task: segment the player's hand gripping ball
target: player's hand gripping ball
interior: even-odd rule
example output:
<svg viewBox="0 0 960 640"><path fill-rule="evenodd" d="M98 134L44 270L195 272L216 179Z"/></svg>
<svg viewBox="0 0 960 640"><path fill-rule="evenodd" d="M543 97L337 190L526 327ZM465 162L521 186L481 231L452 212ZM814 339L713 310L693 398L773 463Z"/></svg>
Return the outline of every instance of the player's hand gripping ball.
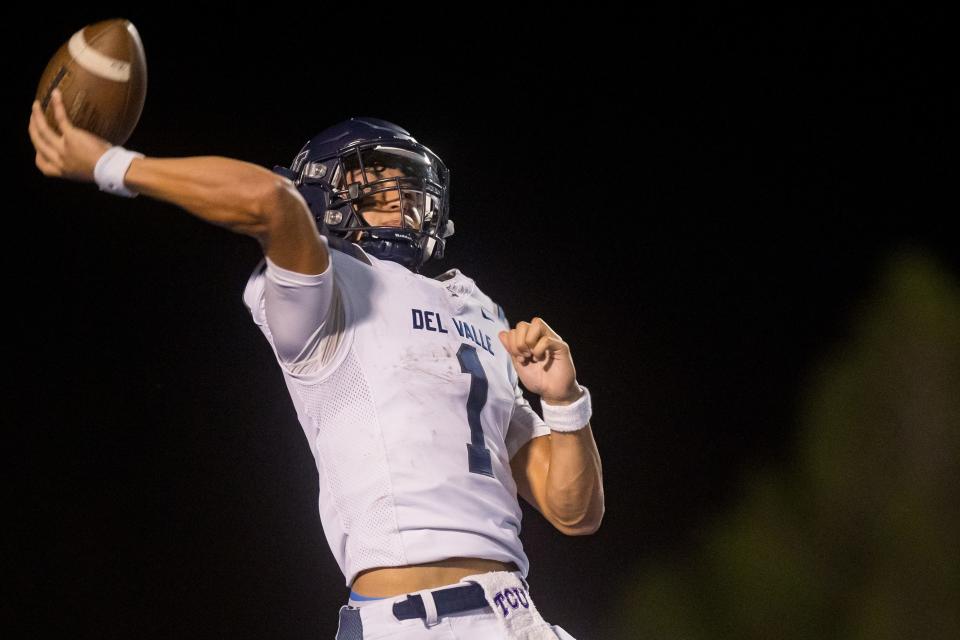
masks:
<svg viewBox="0 0 960 640"><path fill-rule="evenodd" d="M498 335L503 346L511 356L515 368L521 381L526 389L541 396L542 401L555 405L569 404L577 400L581 395L576 379L576 373L569 345L539 317L535 317L529 322L518 322L514 329L507 331L501 331Z"/></svg>
<svg viewBox="0 0 960 640"><path fill-rule="evenodd" d="M60 91L54 89L51 102L55 118L61 134L50 127L41 111L39 101L34 101L28 130L36 152L35 163L44 175L64 178L82 182L93 182L95 165L105 151L112 146L110 142L87 131L73 126L67 116Z"/></svg>

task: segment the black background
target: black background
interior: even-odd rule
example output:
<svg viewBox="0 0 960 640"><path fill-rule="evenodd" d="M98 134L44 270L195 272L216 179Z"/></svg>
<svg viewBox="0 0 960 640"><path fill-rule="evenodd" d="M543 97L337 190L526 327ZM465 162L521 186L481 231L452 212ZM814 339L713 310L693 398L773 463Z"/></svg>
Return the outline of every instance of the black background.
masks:
<svg viewBox="0 0 960 640"><path fill-rule="evenodd" d="M266 166L287 165L308 137L351 115L380 117L401 125L443 158L452 171L452 217L458 226L440 270L458 266L504 307L512 323L541 315L571 345L580 381L592 390L594 431L603 460L607 512L596 536L565 538L524 504L524 536L533 595L545 617L582 639L607 637L632 569L646 558L677 552L737 497L738 482L753 470L789 463L804 380L845 337L852 310L871 289L886 258L901 248L925 249L956 275L960 270L951 220L958 208L948 183L949 68L943 16L887 7L860 13L751 14L726 11L676 16L566 13L466 13L442 26L428 24L428 9L324 13L287 5L254 14L176 9L58 12L30 9L8 36L8 78L6 309L9 378L4 470L11 497L3 548L10 567L3 617L31 632L60 631L75 637L332 638L348 590L322 535L316 505L316 470L272 354L241 302L242 287L260 255L256 241L210 226L165 202L109 197L94 186L44 177L35 167L26 125L36 85L50 55L82 25L127 16L139 29L148 59L148 99L139 126L125 146L151 156L223 155Z"/></svg>

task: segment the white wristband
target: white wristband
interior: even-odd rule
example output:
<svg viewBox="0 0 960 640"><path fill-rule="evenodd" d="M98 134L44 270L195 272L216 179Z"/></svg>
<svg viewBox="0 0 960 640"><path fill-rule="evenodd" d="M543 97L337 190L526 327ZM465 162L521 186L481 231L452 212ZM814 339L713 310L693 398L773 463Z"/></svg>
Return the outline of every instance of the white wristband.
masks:
<svg viewBox="0 0 960 640"><path fill-rule="evenodd" d="M102 155L95 166L94 173L95 180L101 190L117 195L127 197L136 197L138 193L128 189L124 185L124 177L133 158L143 158L144 154L128 150L120 146L113 146Z"/></svg>
<svg viewBox="0 0 960 640"><path fill-rule="evenodd" d="M583 428L588 424L592 414L591 400L589 390L581 385L577 385L583 393L579 399L568 405L551 405L544 401L541 402L544 422L554 431L567 432L575 431Z"/></svg>

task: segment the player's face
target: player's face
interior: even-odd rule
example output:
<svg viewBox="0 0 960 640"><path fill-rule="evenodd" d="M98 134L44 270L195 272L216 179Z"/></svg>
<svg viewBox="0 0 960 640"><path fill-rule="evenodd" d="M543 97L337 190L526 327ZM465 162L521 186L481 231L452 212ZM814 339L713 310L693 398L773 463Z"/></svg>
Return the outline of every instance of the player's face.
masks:
<svg viewBox="0 0 960 640"><path fill-rule="evenodd" d="M388 226L397 227L404 226L401 222L401 193L395 189L391 189L366 196L360 199L357 205L364 220L371 226ZM404 172L398 168L375 165L366 168L367 183L388 178L405 176ZM405 226L420 229L422 212L415 207L412 197L403 202L402 212L405 217ZM348 172L348 183L363 183L362 172L359 168ZM394 185L388 182L382 186L389 187Z"/></svg>

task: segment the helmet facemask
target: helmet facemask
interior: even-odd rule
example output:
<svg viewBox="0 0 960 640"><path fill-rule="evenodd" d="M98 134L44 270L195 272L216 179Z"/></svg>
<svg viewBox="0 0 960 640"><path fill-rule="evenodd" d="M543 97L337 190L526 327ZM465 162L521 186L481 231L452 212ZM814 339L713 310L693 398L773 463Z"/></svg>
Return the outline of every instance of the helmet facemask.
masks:
<svg viewBox="0 0 960 640"><path fill-rule="evenodd" d="M332 166L332 174L329 179L330 201L324 216L324 223L327 228L365 248L375 248L374 255L384 253L386 258L400 262L416 271L437 249L437 258L442 255L443 238L448 235L445 214L446 186L448 182L447 170L439 158L423 148L407 147L401 143L370 142L358 145L342 152Z"/></svg>
<svg viewBox="0 0 960 640"><path fill-rule="evenodd" d="M448 218L450 173L437 155L418 142L403 128L382 119L353 117L325 129L308 141L297 154L289 168L275 166L273 171L293 182L313 215L320 233L328 238L331 247L352 254L356 246L344 247L346 243L354 243L372 256L400 263L416 272L430 259L443 257L446 238L453 234L453 222Z"/></svg>

